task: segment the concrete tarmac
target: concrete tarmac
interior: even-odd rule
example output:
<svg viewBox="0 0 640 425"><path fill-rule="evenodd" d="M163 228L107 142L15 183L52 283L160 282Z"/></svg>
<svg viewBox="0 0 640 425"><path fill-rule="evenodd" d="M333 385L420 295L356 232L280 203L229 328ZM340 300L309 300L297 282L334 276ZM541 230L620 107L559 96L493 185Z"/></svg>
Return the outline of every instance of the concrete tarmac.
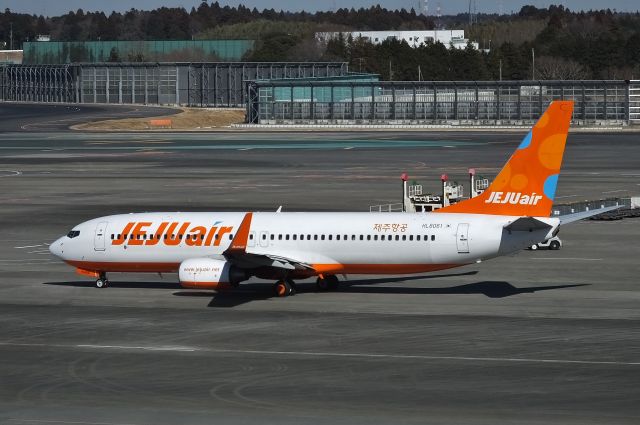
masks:
<svg viewBox="0 0 640 425"><path fill-rule="evenodd" d="M349 276L336 293L317 293L313 281L300 281L298 295L284 299L272 298L270 282L251 280L233 292L218 293L180 289L175 276L111 275L112 286L102 291L48 254L47 244L83 220L113 213L161 210L274 210L367 211L369 205L399 201L400 173L406 171L429 191L438 192L440 173L447 172L452 180L466 181L466 167L476 167L479 173L492 178L518 144L522 134L478 134L396 133L247 135L95 134L43 132L2 134L0 152L0 424L200 424L211 423L336 424L430 423L445 424L637 424L640 420L640 291L637 284L640 224L635 218L612 222L584 221L562 229L562 251L528 251L456 270L415 276ZM640 193L640 146L632 135L575 135L570 137L557 197L569 201Z"/></svg>

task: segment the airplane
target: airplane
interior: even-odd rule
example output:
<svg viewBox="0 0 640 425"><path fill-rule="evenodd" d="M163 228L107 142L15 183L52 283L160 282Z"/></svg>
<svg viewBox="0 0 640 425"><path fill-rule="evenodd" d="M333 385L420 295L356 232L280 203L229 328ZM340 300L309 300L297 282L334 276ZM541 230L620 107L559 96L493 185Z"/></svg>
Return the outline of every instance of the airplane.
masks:
<svg viewBox="0 0 640 425"><path fill-rule="evenodd" d="M178 212L134 213L101 217L81 223L50 245L50 252L75 268L78 273L95 278L95 287L108 287L107 272L177 273L181 286L186 288L220 290L231 288L252 277L275 281L274 294L279 297L294 295L296 288L295 280L315 277L318 291L335 290L339 284L338 275L369 274L413 274L447 269L480 262L518 251L556 235L562 225L606 211L615 207L589 211L560 217L550 217L573 108L573 101L554 101L522 141L490 186L480 195L429 213L289 212Z"/></svg>

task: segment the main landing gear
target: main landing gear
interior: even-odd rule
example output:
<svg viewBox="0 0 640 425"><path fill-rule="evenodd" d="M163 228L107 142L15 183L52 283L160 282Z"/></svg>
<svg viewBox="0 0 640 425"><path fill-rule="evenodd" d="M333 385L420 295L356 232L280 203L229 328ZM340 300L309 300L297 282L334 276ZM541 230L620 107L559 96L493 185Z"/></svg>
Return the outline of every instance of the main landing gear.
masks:
<svg viewBox="0 0 640 425"><path fill-rule="evenodd" d="M288 278L284 278L277 281L274 285L274 292L276 297L285 297L295 295L297 287L294 281ZM316 284L318 291L324 292L337 290L339 285L339 280L337 276L333 275L326 275L318 277Z"/></svg>
<svg viewBox="0 0 640 425"><path fill-rule="evenodd" d="M277 281L274 285L274 292L277 297L285 297L295 295L296 291L296 285L294 281L290 279L286 278L287 279L281 279Z"/></svg>
<svg viewBox="0 0 640 425"><path fill-rule="evenodd" d="M95 283L96 288L103 289L101 288L105 288L109 286L109 282L107 278L105 273L101 273Z"/></svg>
<svg viewBox="0 0 640 425"><path fill-rule="evenodd" d="M329 275L323 276L317 278L316 284L318 291L326 292L327 291L333 291L338 289L339 281L338 277L334 275Z"/></svg>

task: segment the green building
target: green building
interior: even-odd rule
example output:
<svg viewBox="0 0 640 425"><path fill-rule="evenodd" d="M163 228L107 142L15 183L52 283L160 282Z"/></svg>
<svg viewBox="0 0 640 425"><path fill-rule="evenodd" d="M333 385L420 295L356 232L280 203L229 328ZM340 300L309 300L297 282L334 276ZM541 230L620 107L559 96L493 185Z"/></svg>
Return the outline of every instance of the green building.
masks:
<svg viewBox="0 0 640 425"><path fill-rule="evenodd" d="M90 41L78 42L56 41L39 41L23 43L24 55L24 64L49 64L119 62L200 62L239 61L254 47L254 40L160 40L156 41Z"/></svg>

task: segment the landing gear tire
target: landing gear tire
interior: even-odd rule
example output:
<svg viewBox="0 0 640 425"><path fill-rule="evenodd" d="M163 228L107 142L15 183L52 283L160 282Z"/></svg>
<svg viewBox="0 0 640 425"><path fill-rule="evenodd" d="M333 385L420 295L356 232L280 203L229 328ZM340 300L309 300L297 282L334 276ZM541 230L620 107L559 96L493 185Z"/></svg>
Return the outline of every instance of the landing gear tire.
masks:
<svg viewBox="0 0 640 425"><path fill-rule="evenodd" d="M274 292L277 297L285 297L295 295L295 284L292 280L286 279L277 281L274 285Z"/></svg>
<svg viewBox="0 0 640 425"><path fill-rule="evenodd" d="M560 243L556 241L552 241L549 246L551 250L556 250L560 249Z"/></svg>
<svg viewBox="0 0 640 425"><path fill-rule="evenodd" d="M533 245L529 248L532 250L536 250L538 249L538 245L536 244Z"/></svg>
<svg viewBox="0 0 640 425"><path fill-rule="evenodd" d="M103 289L101 288L105 288L109 286L109 283L107 279L105 278L98 278L95 283L96 288Z"/></svg>
<svg viewBox="0 0 640 425"><path fill-rule="evenodd" d="M324 292L329 291L337 290L339 285L339 281L336 275L329 275L322 278L318 277L316 284L318 291Z"/></svg>

